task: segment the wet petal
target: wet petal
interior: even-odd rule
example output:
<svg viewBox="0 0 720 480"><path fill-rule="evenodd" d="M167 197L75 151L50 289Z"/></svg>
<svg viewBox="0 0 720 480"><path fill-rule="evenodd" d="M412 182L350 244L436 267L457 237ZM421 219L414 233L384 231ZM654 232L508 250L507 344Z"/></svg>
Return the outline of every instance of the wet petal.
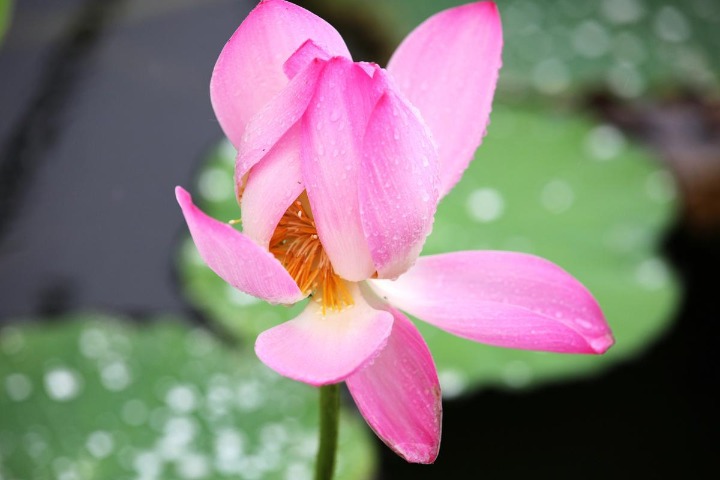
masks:
<svg viewBox="0 0 720 480"><path fill-rule="evenodd" d="M380 99L370 117L364 141L363 152L359 181L359 200L362 223L374 264L380 278L395 278L412 266L420 252L426 237L431 231L438 198L438 156L426 127L409 106L389 89Z"/></svg>
<svg viewBox="0 0 720 480"><path fill-rule="evenodd" d="M246 293L263 299L271 303L291 304L301 300L304 296L294 281L281 264L267 251L229 225L208 217L193 204L190 194L180 187L176 187L176 196L184 215L194 242L205 263L219 276L234 287Z"/></svg>
<svg viewBox="0 0 720 480"><path fill-rule="evenodd" d="M388 70L397 81L398 86L412 104L418 108L429 127L438 146L440 158L441 198L458 182L484 135L488 123L492 100L501 64L502 30L497 8L493 2L479 2L445 10L430 18L411 32L398 48L389 62Z"/></svg>
<svg viewBox="0 0 720 480"><path fill-rule="evenodd" d="M327 64L317 84L315 95L302 121L302 173L319 236L336 272L342 277L351 281L359 281L367 278L375 271L361 223L358 199L358 171L360 166L362 140L370 113L378 97L373 80L360 66L342 58L333 58Z"/></svg>
<svg viewBox="0 0 720 480"><path fill-rule="evenodd" d="M267 248L274 231L283 215L288 208L304 189L304 185L301 178L299 136L300 126L298 125L291 129L251 171L247 179L241 200L243 233L254 240L257 244Z"/></svg>
<svg viewBox="0 0 720 480"><path fill-rule="evenodd" d="M336 383L344 380L373 360L385 345L392 329L393 317L389 312L374 309L367 304L359 293L355 286L352 293L356 304L338 311L328 310L324 316L321 307L316 301L311 300L305 310L297 317L262 333L257 339L255 349L258 356L265 364L280 374L290 378L317 386Z"/></svg>
<svg viewBox="0 0 720 480"><path fill-rule="evenodd" d="M280 0L267 0L260 3L241 24L224 47L214 68L210 86L211 100L217 117L225 133L234 145L238 147L246 125L252 117L289 82L283 70L283 64L306 40L311 39L322 49L332 55L351 57L339 33L325 21L297 5Z"/></svg>
<svg viewBox="0 0 720 480"><path fill-rule="evenodd" d="M296 125L304 113L314 93L319 76L325 67L325 62L319 59L315 59L304 69L275 97L261 108L259 112L253 116L244 132L238 148L238 154L236 159L235 176L236 185L240 185L243 177L253 166L259 162L292 127Z"/></svg>
<svg viewBox="0 0 720 480"><path fill-rule="evenodd" d="M294 77L315 59L320 59L326 61L330 59L330 55L324 50L311 40L308 40L300 46L283 65L283 69L288 78L291 79Z"/></svg>
<svg viewBox="0 0 720 480"><path fill-rule="evenodd" d="M440 386L434 363L427 346L415 326L400 312L393 310L394 324L387 345L376 359L368 366L346 379L347 386L361 413L376 434L393 450L406 460L415 463L431 463L436 459L440 444L442 411Z"/></svg>
<svg viewBox="0 0 720 480"><path fill-rule="evenodd" d="M509 252L485 251L468 251L419 258L414 267L396 281L380 280L370 282L374 290L391 304L425 321L459 336L487 344L522 349L569 353L603 353L613 344L612 335L598 304L586 288L564 270L548 261L531 255Z"/></svg>

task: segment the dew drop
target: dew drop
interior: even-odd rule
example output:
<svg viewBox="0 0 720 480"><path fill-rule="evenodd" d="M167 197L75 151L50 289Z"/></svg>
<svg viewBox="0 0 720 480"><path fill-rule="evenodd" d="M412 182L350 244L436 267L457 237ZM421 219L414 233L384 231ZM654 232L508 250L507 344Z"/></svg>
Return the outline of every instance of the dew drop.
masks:
<svg viewBox="0 0 720 480"><path fill-rule="evenodd" d="M103 431L95 431L88 436L86 443L86 447L90 454L99 459L107 457L112 451L114 447L114 443L112 435L110 433Z"/></svg>
<svg viewBox="0 0 720 480"><path fill-rule="evenodd" d="M642 94L645 89L646 83L642 75L632 63L622 61L612 66L609 70L607 76L607 82L609 87L616 95L628 98L635 98Z"/></svg>
<svg viewBox="0 0 720 480"><path fill-rule="evenodd" d="M76 397L79 393L81 386L81 380L77 373L68 368L62 367L57 367L47 372L44 377L45 389L50 398L57 401L69 401Z"/></svg>
<svg viewBox="0 0 720 480"><path fill-rule="evenodd" d="M470 217L479 222L484 223L494 221L501 217L504 209L504 202L502 197L497 190L490 188L479 188L472 192L469 197L466 205Z"/></svg>
<svg viewBox="0 0 720 480"><path fill-rule="evenodd" d="M226 200L234 195L234 189L232 177L225 170L218 168L210 168L201 172L198 182L198 189L200 194L206 199L213 202L220 202Z"/></svg>
<svg viewBox="0 0 720 480"><path fill-rule="evenodd" d="M109 342L105 334L101 330L94 328L85 328L82 332L79 338L79 348L81 353L88 358L98 358L108 353L110 348Z"/></svg>
<svg viewBox="0 0 720 480"><path fill-rule="evenodd" d="M625 24L635 22L641 19L645 13L645 9L639 0L603 0L601 7L602 14L611 22L617 24Z"/></svg>
<svg viewBox="0 0 720 480"><path fill-rule="evenodd" d="M686 40L690 37L691 31L687 20L683 14L677 9L671 6L665 6L660 9L655 18L654 25L655 32L658 37L668 42L678 43Z"/></svg>
<svg viewBox="0 0 720 480"><path fill-rule="evenodd" d="M586 57L593 58L600 57L609 51L610 43L610 38L605 28L597 22L592 20L588 20L580 24L575 30L573 34L573 46L576 52L581 55Z"/></svg>
<svg viewBox="0 0 720 480"><path fill-rule="evenodd" d="M29 397L32 392L32 385L29 378L23 374L16 373L7 376L5 380L5 385L8 396L10 399L17 402L22 401Z"/></svg>
<svg viewBox="0 0 720 480"><path fill-rule="evenodd" d="M222 159L225 164L234 166L235 162L235 159L237 155L237 151L229 140L225 139L220 145L218 152L218 154Z"/></svg>
<svg viewBox="0 0 720 480"><path fill-rule="evenodd" d="M128 366L124 361L115 360L103 367L101 371L101 382L109 391L120 391L128 387L131 382L132 376Z"/></svg>
<svg viewBox="0 0 720 480"><path fill-rule="evenodd" d="M530 382L532 378L532 372L526 362L517 360L508 363L503 370L503 379L506 385L512 388L521 388L527 386Z"/></svg>
<svg viewBox="0 0 720 480"><path fill-rule="evenodd" d="M135 399L131 399L124 404L121 410L121 417L124 422L132 426L139 426L144 424L148 418L148 408L141 400Z"/></svg>
<svg viewBox="0 0 720 480"><path fill-rule="evenodd" d="M157 454L151 451L143 451L135 455L133 466L142 480L149 480L158 478L163 469L163 463Z"/></svg>
<svg viewBox="0 0 720 480"><path fill-rule="evenodd" d="M573 190L567 182L559 179L555 179L547 183L543 188L541 192L540 199L543 207L552 213L559 214L568 210L574 202L575 196Z"/></svg>
<svg viewBox="0 0 720 480"><path fill-rule="evenodd" d="M10 355L14 355L20 352L25 345L25 341L23 333L18 329L14 327L4 327L0 332L0 347L5 354Z"/></svg>
<svg viewBox="0 0 720 480"><path fill-rule="evenodd" d="M177 413L188 413L194 410L197 405L197 400L194 388L188 385L176 385L169 390L166 395L165 400L170 409Z"/></svg>
<svg viewBox="0 0 720 480"><path fill-rule="evenodd" d="M179 476L184 479L192 480L206 478L210 471L209 461L205 456L200 454L191 452L183 455L179 458L176 466Z"/></svg>
<svg viewBox="0 0 720 480"><path fill-rule="evenodd" d="M570 73L565 63L558 59L554 58L548 58L535 65L532 75L532 81L535 88L540 92L551 95L560 93L567 89L570 84Z"/></svg>
<svg viewBox="0 0 720 480"><path fill-rule="evenodd" d="M438 372L438 376L441 387L443 398L449 399L456 398L464 392L467 386L467 378L462 372L452 369L445 369Z"/></svg>
<svg viewBox="0 0 720 480"><path fill-rule="evenodd" d="M625 147L625 138L621 131L611 125L600 125L592 129L587 136L585 142L586 151L595 159L600 160L609 160L615 158L621 154Z"/></svg>
<svg viewBox="0 0 720 480"><path fill-rule="evenodd" d="M285 472L285 478L288 480L312 480L312 471L305 463L295 462L288 465Z"/></svg>
<svg viewBox="0 0 720 480"><path fill-rule="evenodd" d="M656 290L661 288L667 284L669 280L669 273L667 267L663 261L658 258L651 258L645 260L638 265L635 272L635 276L636 280L640 285L648 290Z"/></svg>

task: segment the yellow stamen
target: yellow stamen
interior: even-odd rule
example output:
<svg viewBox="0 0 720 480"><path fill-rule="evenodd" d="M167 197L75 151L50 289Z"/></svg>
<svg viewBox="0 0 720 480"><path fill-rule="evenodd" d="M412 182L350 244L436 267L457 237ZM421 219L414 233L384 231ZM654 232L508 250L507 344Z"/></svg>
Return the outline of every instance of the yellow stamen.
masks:
<svg viewBox="0 0 720 480"><path fill-rule="evenodd" d="M296 282L303 293L313 295L316 301L321 302L323 315L327 309L338 310L354 304L352 297L344 281L335 272L327 255L324 250L317 234L315 223L310 211L304 206L309 204L306 193L304 193L290 206L281 219L270 241L269 250L283 265Z"/></svg>

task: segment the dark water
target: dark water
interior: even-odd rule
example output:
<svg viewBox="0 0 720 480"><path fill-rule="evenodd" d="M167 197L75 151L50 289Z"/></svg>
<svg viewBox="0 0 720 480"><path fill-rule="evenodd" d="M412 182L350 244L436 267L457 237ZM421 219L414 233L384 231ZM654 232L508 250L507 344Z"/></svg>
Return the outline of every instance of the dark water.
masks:
<svg viewBox="0 0 720 480"><path fill-rule="evenodd" d="M172 274L173 251L184 228L172 191L176 184L188 185L206 150L223 136L211 110L208 94L209 74L222 45L250 8L249 3L232 0L107 0L21 0L17 5L12 28L0 52L0 324L21 316L87 309L99 309L142 315L155 312L188 313ZM489 391L445 404L443 446L437 466L408 466L383 447L382 478L513 478L533 475L540 478L663 477L673 472L699 479L704 468L716 466L719 397L713 392L720 384L718 353L720 235L694 233L681 222L667 237L665 252L676 267L687 289L674 328L641 358L619 366L597 379L541 388L527 395Z"/></svg>

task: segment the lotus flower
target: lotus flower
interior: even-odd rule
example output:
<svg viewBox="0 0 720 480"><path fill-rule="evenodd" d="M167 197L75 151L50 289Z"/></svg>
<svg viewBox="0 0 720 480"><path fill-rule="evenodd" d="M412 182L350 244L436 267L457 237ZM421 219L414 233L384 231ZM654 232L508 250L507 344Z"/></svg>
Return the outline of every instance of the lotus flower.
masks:
<svg viewBox="0 0 720 480"><path fill-rule="evenodd" d="M220 54L211 81L211 100L220 125L238 151L235 182L242 215L243 232L200 212L187 192L178 186L176 195L195 243L206 264L233 287L274 304L291 304L311 297L301 315L260 334L254 348L262 362L282 375L317 386L345 381L360 411L372 429L393 450L410 462L432 463L438 454L441 428L441 393L433 358L417 329L402 311L456 335L489 345L554 352L602 353L614 342L597 302L581 284L558 266L528 254L492 251L465 251L417 258L430 231L437 203L458 181L484 136L501 61L502 33L497 7L491 2L474 3L440 12L415 29L400 45L385 70L374 63L354 63L342 39L332 26L303 8L281 0L263 0L242 23Z"/></svg>

